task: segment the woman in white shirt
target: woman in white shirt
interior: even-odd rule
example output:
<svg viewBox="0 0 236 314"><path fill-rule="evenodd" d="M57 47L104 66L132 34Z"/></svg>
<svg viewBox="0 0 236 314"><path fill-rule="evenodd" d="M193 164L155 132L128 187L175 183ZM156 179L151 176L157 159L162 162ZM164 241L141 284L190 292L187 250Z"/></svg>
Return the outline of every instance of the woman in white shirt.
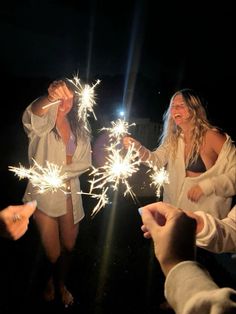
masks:
<svg viewBox="0 0 236 314"><path fill-rule="evenodd" d="M35 100L26 109L23 115L23 124L29 140L28 155L30 164L33 165L33 159L41 166L45 167L47 162L52 163L61 168L61 174L66 174L67 178L65 184L64 190L50 191L39 193L33 185L29 182L26 189L24 197L24 202L29 201L33 199L37 200L37 208L34 215L35 219L47 257L53 266L54 279L51 275L45 290L45 299L49 301L53 300L57 294L61 301L66 307L74 302L72 294L68 290L65 285L66 275L65 271L68 267L72 251L76 241L79 229L79 222L84 217L84 213L80 189L80 185L79 176L90 168L91 160L90 131L86 128L83 120L78 118L77 109L78 102L77 95L73 91L73 87L69 85L69 82L60 80L52 82L48 89L48 94Z"/></svg>

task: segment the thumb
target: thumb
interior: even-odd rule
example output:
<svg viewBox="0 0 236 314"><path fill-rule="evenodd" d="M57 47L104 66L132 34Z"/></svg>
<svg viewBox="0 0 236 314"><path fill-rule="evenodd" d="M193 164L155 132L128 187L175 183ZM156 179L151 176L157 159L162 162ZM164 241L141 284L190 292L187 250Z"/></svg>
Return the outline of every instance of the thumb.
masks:
<svg viewBox="0 0 236 314"><path fill-rule="evenodd" d="M152 234L152 233L154 229L159 227L159 226L152 213L148 208L143 207L142 210L141 216L142 218L143 223L151 234Z"/></svg>
<svg viewBox="0 0 236 314"><path fill-rule="evenodd" d="M27 203L23 205L23 211L26 216L29 217L32 215L35 210L37 205L37 201L35 200L32 201Z"/></svg>

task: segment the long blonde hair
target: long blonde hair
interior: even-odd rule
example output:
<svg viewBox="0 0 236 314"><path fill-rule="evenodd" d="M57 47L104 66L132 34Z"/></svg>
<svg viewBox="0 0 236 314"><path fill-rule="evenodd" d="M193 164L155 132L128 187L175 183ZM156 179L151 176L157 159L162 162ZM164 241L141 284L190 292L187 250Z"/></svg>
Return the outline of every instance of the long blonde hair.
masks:
<svg viewBox="0 0 236 314"><path fill-rule="evenodd" d="M175 158L178 146L178 139L181 135L182 131L180 127L176 124L170 113L171 109L171 105L176 95L182 95L182 96L191 116L191 120L193 127L191 133L191 148L189 154L187 158L187 162L193 162L197 159L204 137L205 133L210 129L218 129L212 125L207 118L206 112L204 106L203 100L201 98L194 90L186 88L178 91L171 97L169 106L167 110L163 116L163 131L160 137L161 144L166 143L169 145L172 157Z"/></svg>

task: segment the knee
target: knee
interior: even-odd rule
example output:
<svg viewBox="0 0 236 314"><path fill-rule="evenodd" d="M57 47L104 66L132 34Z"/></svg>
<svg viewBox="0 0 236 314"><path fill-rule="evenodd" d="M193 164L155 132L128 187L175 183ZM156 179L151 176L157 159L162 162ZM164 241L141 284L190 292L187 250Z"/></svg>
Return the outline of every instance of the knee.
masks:
<svg viewBox="0 0 236 314"><path fill-rule="evenodd" d="M63 253L68 254L72 253L74 249L74 245L76 244L72 243L64 243L63 246L62 251Z"/></svg>
<svg viewBox="0 0 236 314"><path fill-rule="evenodd" d="M55 252L48 252L47 255L49 261L54 264L55 263L56 263L61 254L61 252L59 251Z"/></svg>

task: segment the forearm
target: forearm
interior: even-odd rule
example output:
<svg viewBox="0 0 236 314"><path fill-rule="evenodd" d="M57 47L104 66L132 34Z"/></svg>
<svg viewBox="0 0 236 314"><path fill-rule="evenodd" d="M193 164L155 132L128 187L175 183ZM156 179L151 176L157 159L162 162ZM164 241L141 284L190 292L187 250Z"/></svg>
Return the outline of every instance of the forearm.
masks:
<svg viewBox="0 0 236 314"><path fill-rule="evenodd" d="M236 303L231 300L231 296L236 297L236 291L228 288L220 289L213 281L209 275L197 262L185 261L175 266L169 273L166 279L165 286L165 295L168 301L177 314L187 314L196 313L207 314L212 312L213 306L217 313L222 314L230 310L236 309Z"/></svg>
<svg viewBox="0 0 236 314"><path fill-rule="evenodd" d="M31 111L32 109L33 114L40 116L42 116L47 113L52 104L56 104L57 100L55 99L56 100L51 99L48 95L45 95L37 99L33 102L31 106Z"/></svg>
<svg viewBox="0 0 236 314"><path fill-rule="evenodd" d="M149 158L150 154L150 152L147 148L140 144L139 148L137 149L139 154L139 157L142 162L146 162Z"/></svg>
<svg viewBox="0 0 236 314"><path fill-rule="evenodd" d="M229 252L234 252L236 245L236 205L231 211L229 215L224 220L220 220L204 212L196 212L197 215L203 219L204 223L204 228L197 234L196 238L198 246L210 251L217 253L221 253L226 251Z"/></svg>

